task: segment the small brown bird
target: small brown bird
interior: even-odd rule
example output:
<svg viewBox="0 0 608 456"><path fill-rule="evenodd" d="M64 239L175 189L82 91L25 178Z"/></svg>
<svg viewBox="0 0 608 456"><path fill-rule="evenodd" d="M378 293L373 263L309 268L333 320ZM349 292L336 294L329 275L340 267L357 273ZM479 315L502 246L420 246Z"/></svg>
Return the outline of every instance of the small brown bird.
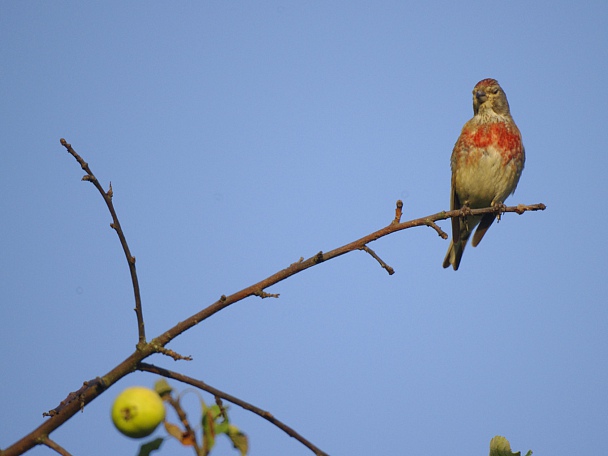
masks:
<svg viewBox="0 0 608 456"><path fill-rule="evenodd" d="M477 83L473 91L473 104L474 116L465 124L452 152L451 161L452 176L450 206L451 210L460 209L464 206L473 209L502 205L508 196L514 193L524 166L525 153L520 132L511 115L506 95L495 79L485 79ZM474 228L479 224L472 241L473 246L477 246L495 219L495 214L485 214L481 216L468 216L464 218L452 218L452 239L443 263L445 269L451 264L454 270L458 269L464 249Z"/></svg>

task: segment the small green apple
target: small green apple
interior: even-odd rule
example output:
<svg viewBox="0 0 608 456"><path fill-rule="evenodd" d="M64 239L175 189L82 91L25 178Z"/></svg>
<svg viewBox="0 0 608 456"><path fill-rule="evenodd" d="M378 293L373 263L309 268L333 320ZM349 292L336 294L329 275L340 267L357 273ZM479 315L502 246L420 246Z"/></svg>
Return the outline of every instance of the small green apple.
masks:
<svg viewBox="0 0 608 456"><path fill-rule="evenodd" d="M123 434L132 438L142 438L151 434L163 420L165 416L165 410L162 399L154 390L145 387L135 386L124 389L116 398L112 407L111 414L112 420L117 429Z"/></svg>

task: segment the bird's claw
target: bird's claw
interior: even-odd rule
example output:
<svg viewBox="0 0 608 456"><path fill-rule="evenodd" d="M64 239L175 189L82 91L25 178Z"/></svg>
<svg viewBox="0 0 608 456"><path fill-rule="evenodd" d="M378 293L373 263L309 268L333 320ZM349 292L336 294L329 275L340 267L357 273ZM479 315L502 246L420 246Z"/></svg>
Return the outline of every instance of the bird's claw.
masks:
<svg viewBox="0 0 608 456"><path fill-rule="evenodd" d="M497 211L497 220L498 222L501 220L501 216L503 212L504 213L507 207L504 203L501 202L493 204L493 206Z"/></svg>

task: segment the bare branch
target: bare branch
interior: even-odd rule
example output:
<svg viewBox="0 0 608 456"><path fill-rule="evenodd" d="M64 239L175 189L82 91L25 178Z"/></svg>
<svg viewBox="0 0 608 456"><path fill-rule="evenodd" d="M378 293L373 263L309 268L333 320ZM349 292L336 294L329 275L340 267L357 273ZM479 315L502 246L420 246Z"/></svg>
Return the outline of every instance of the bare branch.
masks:
<svg viewBox="0 0 608 456"><path fill-rule="evenodd" d="M274 274L259 282L228 296L224 295L219 300L183 321L159 336L155 341L163 346L183 332L223 309L250 296L257 295L259 290L263 290L322 262L327 261L355 250L363 250L367 244L395 232L419 226L430 226L437 229L434 222L454 217L460 217L466 215L478 215L487 213L514 212L521 214L527 211L534 211L543 210L547 207L541 203L533 205L521 205L509 207L491 207L472 210L468 208L463 210L443 211L435 214L405 222L396 223L392 222L387 226L350 243L327 252L320 252L310 258L292 263L286 268ZM445 233L439 229L442 238Z"/></svg>
<svg viewBox="0 0 608 456"><path fill-rule="evenodd" d="M153 365L145 363L139 363L137 369L141 371L145 371L153 373L185 383L200 389L222 399L237 405L260 416L278 427L290 436L294 438L320 456L327 456L327 454L321 450L290 427L274 417L272 414L236 397L215 388L202 381Z"/></svg>
<svg viewBox="0 0 608 456"><path fill-rule="evenodd" d="M104 191L101 185L90 169L88 164L82 158L65 139L61 138L60 142L66 149L78 162L83 170L87 173L81 180L90 181L97 189L103 198L108 208L113 220L110 226L116 231L126 257L130 271L134 293L135 303L135 309L138 325L139 343L146 343L145 330L140 291L135 264L135 257L131 255L126 238L122 229L112 202L113 192L111 184L108 191Z"/></svg>
<svg viewBox="0 0 608 456"><path fill-rule="evenodd" d="M92 380L83 382L83 386L77 391L69 393L67 397L56 408L42 414L45 417L53 417L59 415L67 407L75 403L79 405L80 410L82 410L86 404L84 398L85 392L90 392L92 389L102 391L108 386L102 378L98 377Z"/></svg>
<svg viewBox="0 0 608 456"><path fill-rule="evenodd" d="M371 242L393 233L418 226L429 226L436 230L442 238L445 234L435 225L436 221L469 215L479 215L487 213L501 214L511 212L521 214L525 212L543 210L547 207L543 204L493 207L478 209L464 208L460 210L444 211L428 216L401 223L402 205L397 202L396 217L389 225L359 239L327 252L320 252L307 259L302 258L263 280L228 296L223 295L215 302L185 320L180 322L148 343L145 338L143 315L134 258L130 253L126 240L112 203L113 188L105 192L89 168L88 164L73 150L72 146L62 139L62 144L87 173L83 179L92 182L103 197L112 216L112 227L116 230L129 265L134 289L139 332L139 341L133 353L102 377L84 383L80 389L71 393L54 409L45 414L49 419L0 453L0 456L14 456L22 454L35 446L43 443L40 439L59 427L115 383L138 367L145 366L142 361L153 354L162 352L169 355L169 350L162 351L169 342L184 332L223 309L250 296L264 294L264 290L275 284L316 265L355 250L372 251L365 246ZM286 431L283 427L290 429L266 412L211 387L205 385L211 393L257 413ZM308 442L308 446L320 455L325 454ZM180 375L165 371L176 377Z"/></svg>

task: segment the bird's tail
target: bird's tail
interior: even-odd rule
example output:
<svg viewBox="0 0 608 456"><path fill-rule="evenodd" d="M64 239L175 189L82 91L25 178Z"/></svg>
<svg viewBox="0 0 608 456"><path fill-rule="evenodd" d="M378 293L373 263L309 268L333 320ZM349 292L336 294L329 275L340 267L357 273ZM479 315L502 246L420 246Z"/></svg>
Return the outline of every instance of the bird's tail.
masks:
<svg viewBox="0 0 608 456"><path fill-rule="evenodd" d="M457 270L459 266L464 250L466 243L466 241L461 240L455 244L451 239L447 253L443 262L443 268L447 268L452 264L453 269Z"/></svg>
<svg viewBox="0 0 608 456"><path fill-rule="evenodd" d="M455 271L458 269L463 253L469 238L475 226L479 223L480 217L466 217L466 220L459 219L459 226L455 231L453 228L453 238L450 242L448 250L443 262L443 267L446 268L451 265Z"/></svg>

